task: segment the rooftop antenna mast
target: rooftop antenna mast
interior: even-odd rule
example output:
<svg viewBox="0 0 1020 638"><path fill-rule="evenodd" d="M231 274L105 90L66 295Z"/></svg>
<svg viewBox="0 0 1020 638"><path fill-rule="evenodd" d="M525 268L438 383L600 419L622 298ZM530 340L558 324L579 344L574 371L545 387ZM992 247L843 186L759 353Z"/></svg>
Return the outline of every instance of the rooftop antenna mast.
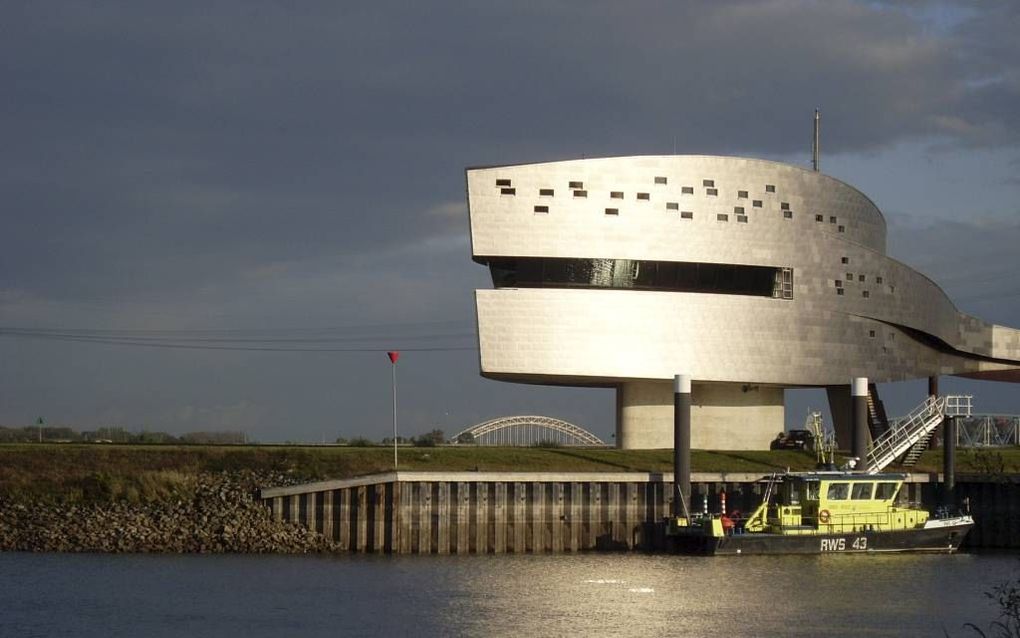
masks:
<svg viewBox="0 0 1020 638"><path fill-rule="evenodd" d="M814 117L812 153L812 165L815 172L819 172L819 159L820 137L820 111L815 108Z"/></svg>

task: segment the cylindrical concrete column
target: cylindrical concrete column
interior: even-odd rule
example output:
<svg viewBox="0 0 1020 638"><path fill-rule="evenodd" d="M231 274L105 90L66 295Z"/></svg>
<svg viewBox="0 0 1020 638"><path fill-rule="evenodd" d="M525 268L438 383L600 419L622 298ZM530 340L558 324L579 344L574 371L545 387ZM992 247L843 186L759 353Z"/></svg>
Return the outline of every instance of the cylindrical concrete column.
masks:
<svg viewBox="0 0 1020 638"><path fill-rule="evenodd" d="M939 395L938 380L938 376L929 376L928 379L928 397L935 396Z"/></svg>
<svg viewBox="0 0 1020 638"><path fill-rule="evenodd" d="M943 421L943 504L950 509L955 508L955 462L957 422L954 416L946 416Z"/></svg>
<svg viewBox="0 0 1020 638"><path fill-rule="evenodd" d="M674 476L673 515L677 517L683 516L689 517L691 461L691 377L687 375L675 375L674 380L674 447L673 454Z"/></svg>
<svg viewBox="0 0 1020 638"><path fill-rule="evenodd" d="M851 455L858 458L857 470L864 471L868 469L867 449L868 441L867 399L868 395L868 381L866 377L854 377L851 384L851 414L852 440Z"/></svg>

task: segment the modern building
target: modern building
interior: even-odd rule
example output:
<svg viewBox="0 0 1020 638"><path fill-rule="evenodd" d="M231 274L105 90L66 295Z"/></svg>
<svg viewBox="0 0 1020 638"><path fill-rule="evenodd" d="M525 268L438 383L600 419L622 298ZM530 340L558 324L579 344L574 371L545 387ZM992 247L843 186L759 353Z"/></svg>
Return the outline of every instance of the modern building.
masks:
<svg viewBox="0 0 1020 638"><path fill-rule="evenodd" d="M626 448L672 447L672 377L679 372L693 375L692 445L697 448L762 449L784 428L784 389L795 387L827 387L835 415L853 375L884 382L949 374L1020 382L1020 332L961 314L934 281L886 255L886 222L870 198L843 182L815 171L765 160L707 156L640 156L473 168L466 171L473 260L489 267L495 289L476 291L481 373L488 378L526 383L617 388L616 445Z"/></svg>

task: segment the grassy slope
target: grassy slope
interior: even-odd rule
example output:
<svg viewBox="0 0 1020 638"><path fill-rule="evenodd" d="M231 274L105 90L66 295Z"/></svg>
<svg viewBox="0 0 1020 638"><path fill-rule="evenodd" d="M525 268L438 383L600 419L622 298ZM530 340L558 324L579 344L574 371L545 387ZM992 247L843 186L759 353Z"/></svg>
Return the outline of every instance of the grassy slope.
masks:
<svg viewBox="0 0 1020 638"><path fill-rule="evenodd" d="M229 446L25 445L0 445L0 497L79 501L121 499L146 501L187 495L191 477L200 472L247 469L262 473L275 472L303 480L343 478L391 470L392 450L385 448ZM650 450L439 447L435 448L400 448L400 467L405 470L554 471L637 471L670 472L673 466L670 450ZM812 469L814 460L810 453L794 451L750 451L732 452L695 450L691 455L694 471L768 472L789 467L795 470ZM961 474L988 471L1020 472L1020 447L990 452L959 451L957 468ZM929 451L922 458L915 471L938 471L941 467L941 452Z"/></svg>

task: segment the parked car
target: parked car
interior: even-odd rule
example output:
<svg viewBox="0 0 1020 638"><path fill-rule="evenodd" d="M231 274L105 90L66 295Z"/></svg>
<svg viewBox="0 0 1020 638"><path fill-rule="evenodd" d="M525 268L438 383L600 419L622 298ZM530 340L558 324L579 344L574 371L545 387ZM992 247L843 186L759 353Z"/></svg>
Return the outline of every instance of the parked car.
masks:
<svg viewBox="0 0 1020 638"><path fill-rule="evenodd" d="M777 437L770 443L770 449L791 449L810 450L814 449L814 434L808 430L801 429L797 429L786 432L780 432Z"/></svg>

